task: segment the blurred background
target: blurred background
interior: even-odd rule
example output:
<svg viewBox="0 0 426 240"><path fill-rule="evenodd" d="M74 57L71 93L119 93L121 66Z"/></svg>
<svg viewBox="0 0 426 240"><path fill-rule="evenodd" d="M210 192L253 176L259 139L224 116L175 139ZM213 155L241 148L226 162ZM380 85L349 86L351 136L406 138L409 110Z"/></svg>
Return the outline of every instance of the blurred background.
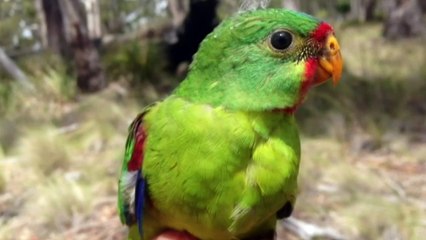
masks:
<svg viewBox="0 0 426 240"><path fill-rule="evenodd" d="M126 233L117 216L116 206L117 176L123 153L128 124L145 105L167 96L185 76L189 63L201 40L222 20L238 12L242 1L218 0L0 0L0 239L123 239ZM333 229L349 239L425 239L426 232L426 0L272 0L268 7L284 7L307 12L332 23L342 46L345 67L343 79L338 87L326 84L311 91L307 100L297 114L302 136L302 160L300 176L300 195L293 215L299 219L319 226ZM299 239L291 234L284 234L286 239Z"/></svg>

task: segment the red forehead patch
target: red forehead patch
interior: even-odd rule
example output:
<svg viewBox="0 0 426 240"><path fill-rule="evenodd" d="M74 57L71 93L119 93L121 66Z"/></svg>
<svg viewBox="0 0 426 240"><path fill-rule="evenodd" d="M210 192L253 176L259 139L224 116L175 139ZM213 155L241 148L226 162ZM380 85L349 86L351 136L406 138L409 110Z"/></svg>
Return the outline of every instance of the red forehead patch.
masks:
<svg viewBox="0 0 426 240"><path fill-rule="evenodd" d="M328 23L324 22L323 22L315 29L316 30L312 32L311 37L311 38L317 40L315 41L321 42L325 41L325 40L330 33L334 31L332 27Z"/></svg>

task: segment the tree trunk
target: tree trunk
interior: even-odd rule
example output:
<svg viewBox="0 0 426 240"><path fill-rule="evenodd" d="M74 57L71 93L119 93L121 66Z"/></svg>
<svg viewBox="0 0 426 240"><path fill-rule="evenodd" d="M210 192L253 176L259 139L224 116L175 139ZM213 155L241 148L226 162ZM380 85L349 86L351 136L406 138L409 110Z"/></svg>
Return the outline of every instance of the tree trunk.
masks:
<svg viewBox="0 0 426 240"><path fill-rule="evenodd" d="M66 58L72 57L77 78L77 86L83 92L95 92L105 87L106 83L104 73L101 66L98 50L92 40L100 40L101 35L99 5L98 0L86 0L85 2L91 5L90 11L87 11L88 16L86 16L86 12L80 0L38 0L36 7L44 12L41 14L42 26L44 25L46 30L44 36L47 46L57 53Z"/></svg>
<svg viewBox="0 0 426 240"><path fill-rule="evenodd" d="M87 25L89 18L85 14L84 8L81 4L80 0L60 0L61 9L67 20L67 29L69 41L72 50L75 69L77 76L77 87L83 92L95 92L100 90L106 86L106 82L99 55L98 50L89 35L89 31ZM93 32L94 36L101 33L99 32ZM97 5L93 0L88 1ZM90 16L90 20L97 17ZM97 21L98 20L94 20L96 25ZM94 26L95 28L100 26ZM98 36L99 41L100 36Z"/></svg>
<svg viewBox="0 0 426 240"><path fill-rule="evenodd" d="M170 70L174 72L185 72L176 70L183 69L181 63L190 63L194 54L195 54L202 40L213 30L217 23L216 9L219 3L219 0L206 0L202 1L196 0L180 0L181 5L176 3L169 6L174 19L174 26L176 34L176 41L172 41L168 40L168 46L167 51ZM178 14L173 14L173 12L181 12ZM180 14L184 15L182 20ZM187 6L184 4L190 4Z"/></svg>
<svg viewBox="0 0 426 240"><path fill-rule="evenodd" d="M365 21L369 21L374 20L375 16L375 10L377 5L377 1L375 0L370 0L368 1L367 1L365 13Z"/></svg>
<svg viewBox="0 0 426 240"><path fill-rule="evenodd" d="M422 11L418 0L393 0L391 5L389 7L387 16L384 23L384 27L383 34L386 38L395 40L396 39L422 35L426 34L425 22L423 18Z"/></svg>
<svg viewBox="0 0 426 240"><path fill-rule="evenodd" d="M283 0L282 3L282 7L287 9L294 10L300 10L300 1L298 0Z"/></svg>
<svg viewBox="0 0 426 240"><path fill-rule="evenodd" d="M169 0L168 3L170 14L171 12L172 20L173 24L175 28L181 27L189 11L189 2L191 1L185 0Z"/></svg>
<svg viewBox="0 0 426 240"><path fill-rule="evenodd" d="M88 35L90 39L95 40L99 40L102 36L101 18L100 13L100 8L98 0L86 0L85 2L84 0L87 17L87 23Z"/></svg>
<svg viewBox="0 0 426 240"><path fill-rule="evenodd" d="M377 4L377 0L352 0L350 1L351 9L351 14L350 12L351 19L354 19L360 22L363 22L370 21L374 19L374 15Z"/></svg>
<svg viewBox="0 0 426 240"><path fill-rule="evenodd" d="M66 36L64 26L64 21L59 2L59 0L36 0L36 9L38 9L40 20L41 20L42 40L44 47L50 49L54 52L66 58L69 57L70 53L66 39Z"/></svg>

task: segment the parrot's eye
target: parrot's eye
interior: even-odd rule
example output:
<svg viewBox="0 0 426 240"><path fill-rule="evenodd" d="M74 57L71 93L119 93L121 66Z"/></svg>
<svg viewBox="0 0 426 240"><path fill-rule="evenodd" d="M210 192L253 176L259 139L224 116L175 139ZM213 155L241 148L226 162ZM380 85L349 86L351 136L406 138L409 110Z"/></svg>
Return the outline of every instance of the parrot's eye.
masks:
<svg viewBox="0 0 426 240"><path fill-rule="evenodd" d="M276 50L282 51L283 50L287 49L292 43L293 37L291 33L287 31L281 30L274 32L270 37L270 45Z"/></svg>

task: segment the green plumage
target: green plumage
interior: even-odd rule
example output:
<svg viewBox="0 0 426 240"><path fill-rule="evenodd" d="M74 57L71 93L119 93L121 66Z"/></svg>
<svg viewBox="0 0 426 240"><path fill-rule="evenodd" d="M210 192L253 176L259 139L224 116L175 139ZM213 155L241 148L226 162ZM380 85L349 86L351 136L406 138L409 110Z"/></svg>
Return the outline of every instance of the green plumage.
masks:
<svg viewBox="0 0 426 240"><path fill-rule="evenodd" d="M276 212L288 202L294 204L297 190L297 179L300 155L300 146L297 128L293 115L275 110L290 108L300 101L300 91L305 72L305 62L296 60L309 35L319 23L316 19L304 14L283 10L263 10L245 13L225 21L203 41L191 67L189 75L172 95L151 107L132 124L119 186L119 208L122 221L131 225L129 239L140 239L138 229L133 219L134 183L127 168L136 144L134 137L136 123L142 124L147 135L144 147L142 174L148 186L144 216L144 239L148 240L168 228L187 231L203 240L219 239L224 240L259 236L275 228ZM285 29L293 32L293 46L284 52L274 52L268 44L269 35L278 29Z"/></svg>

